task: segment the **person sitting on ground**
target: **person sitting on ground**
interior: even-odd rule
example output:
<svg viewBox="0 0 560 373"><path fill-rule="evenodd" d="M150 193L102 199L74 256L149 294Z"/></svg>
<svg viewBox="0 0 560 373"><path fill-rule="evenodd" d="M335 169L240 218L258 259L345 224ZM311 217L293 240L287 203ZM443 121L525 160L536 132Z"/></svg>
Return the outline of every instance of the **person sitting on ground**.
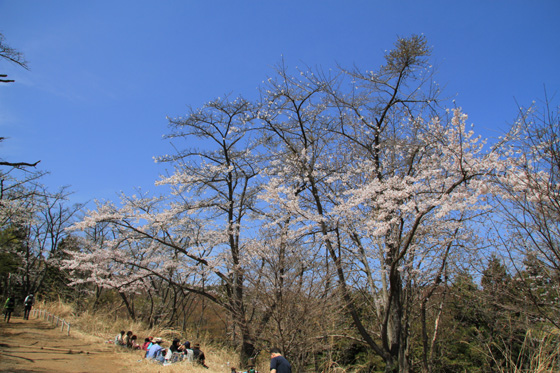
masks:
<svg viewBox="0 0 560 373"><path fill-rule="evenodd" d="M142 350L147 351L151 343L152 337L147 337L144 342L142 346Z"/></svg>
<svg viewBox="0 0 560 373"><path fill-rule="evenodd" d="M152 346L150 347L146 353L145 358L148 359L153 359L159 362L163 363L165 360L164 355L165 357L165 351L166 350L161 347L161 343L163 342L162 338L158 337L154 338Z"/></svg>
<svg viewBox="0 0 560 373"><path fill-rule="evenodd" d="M124 340L125 332L123 329L115 338L115 342L114 340L115 345L123 346L125 345Z"/></svg>
<svg viewBox="0 0 560 373"><path fill-rule="evenodd" d="M254 367L255 365L255 359L253 358L249 358L248 361L248 368L246 372L247 373L258 373Z"/></svg>
<svg viewBox="0 0 560 373"><path fill-rule="evenodd" d="M194 357L194 353L192 349L191 350L191 345L189 341L185 341L183 345L182 346L182 350L184 354L186 359L191 362L193 361Z"/></svg>
<svg viewBox="0 0 560 373"><path fill-rule="evenodd" d="M180 339L176 338L177 339L174 339L170 347L169 348L165 357L166 362L170 363L174 363L182 360L183 356L181 349L182 346L180 342Z"/></svg>
<svg viewBox="0 0 560 373"><path fill-rule="evenodd" d="M171 358L174 350L176 350L176 339L174 339L171 344L169 348L167 350L165 357L165 361L168 362Z"/></svg>
<svg viewBox="0 0 560 373"><path fill-rule="evenodd" d="M138 350L142 348L141 347L137 342L137 336L133 334L130 340L130 348L134 350Z"/></svg>
<svg viewBox="0 0 560 373"><path fill-rule="evenodd" d="M205 358L204 351L203 353L200 349L200 345L199 344L195 344L193 347L193 360L198 364L208 369L209 367L205 365Z"/></svg>
<svg viewBox="0 0 560 373"><path fill-rule="evenodd" d="M133 334L133 332L132 331L128 331L123 339L123 342L125 346L130 348L131 346L131 338Z"/></svg>
<svg viewBox="0 0 560 373"><path fill-rule="evenodd" d="M152 346L154 342L154 338L153 337L149 337L150 341L149 346L148 344L147 349L148 351L151 346Z"/></svg>
<svg viewBox="0 0 560 373"><path fill-rule="evenodd" d="M15 307L15 297L11 294L7 299L4 306L4 315L5 313L4 321L8 322L9 323L11 316L11 315L14 311Z"/></svg>

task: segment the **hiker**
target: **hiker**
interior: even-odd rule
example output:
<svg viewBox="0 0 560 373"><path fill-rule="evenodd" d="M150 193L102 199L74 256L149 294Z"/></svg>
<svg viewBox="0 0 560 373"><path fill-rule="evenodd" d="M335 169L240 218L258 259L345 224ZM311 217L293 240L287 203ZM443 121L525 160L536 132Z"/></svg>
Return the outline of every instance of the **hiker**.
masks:
<svg viewBox="0 0 560 373"><path fill-rule="evenodd" d="M165 359L164 357L165 353L165 348L164 350L161 346L162 341L163 342L162 338L158 337L154 338L152 346L150 347L146 353L145 358L148 359L153 359L161 363L163 363Z"/></svg>
<svg viewBox="0 0 560 373"><path fill-rule="evenodd" d="M114 340L115 345L122 346L124 346L125 345L124 340L125 332L123 329L115 338L115 342Z"/></svg>
<svg viewBox="0 0 560 373"><path fill-rule="evenodd" d="M24 303L24 320L29 320L29 316L32 308L34 304L34 295L32 294L30 294L25 298Z"/></svg>
<svg viewBox="0 0 560 373"><path fill-rule="evenodd" d="M270 372L273 373L291 373L291 364L282 356L281 351L277 348L272 348L270 351L271 355Z"/></svg>
<svg viewBox="0 0 560 373"><path fill-rule="evenodd" d="M14 312L15 304L15 297L12 295L7 298L7 299L4 306L4 315L5 313L4 321L8 322L9 323L11 316L12 312Z"/></svg>
<svg viewBox="0 0 560 373"><path fill-rule="evenodd" d="M209 367L205 365L205 357L204 352L200 351L200 346L199 344L195 344L192 349L193 353L193 361L205 368L208 369Z"/></svg>

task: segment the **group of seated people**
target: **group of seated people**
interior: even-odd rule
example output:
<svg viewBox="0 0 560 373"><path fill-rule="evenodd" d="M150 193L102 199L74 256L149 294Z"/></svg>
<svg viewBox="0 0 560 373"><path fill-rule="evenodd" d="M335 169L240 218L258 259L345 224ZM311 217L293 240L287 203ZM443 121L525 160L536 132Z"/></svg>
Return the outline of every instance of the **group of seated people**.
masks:
<svg viewBox="0 0 560 373"><path fill-rule="evenodd" d="M126 332L126 335L124 330L122 330L119 335L116 336L114 341L115 345L126 347L133 349L141 349L141 347L137 342L137 336L132 333L134 332L130 331Z"/></svg>
<svg viewBox="0 0 560 373"><path fill-rule="evenodd" d="M188 340L181 344L180 338L174 338L169 348L162 348L163 339L159 337L154 338L152 337L145 338L144 344L140 345L137 342L137 336L131 331L122 331L115 338L115 345L126 347L136 350L141 350L145 351L145 358L167 365L185 360L191 362L198 364L203 367L208 369L205 363L205 356L204 352L200 350L200 345L195 343L191 349L191 344ZM245 373L258 373L254 367L254 359L249 359L249 367ZM235 368L231 367L231 373L238 373Z"/></svg>
<svg viewBox="0 0 560 373"><path fill-rule="evenodd" d="M176 338L173 340L169 348L163 348L161 345L163 342L162 338L154 338L150 341L148 337L146 342L152 342L147 346L145 358L155 360L166 365L186 360L200 365L206 368L208 368L205 363L205 354L200 349L200 344L193 344L192 349L189 341L181 343L180 339Z"/></svg>
<svg viewBox="0 0 560 373"><path fill-rule="evenodd" d="M182 343L179 338L174 339L170 347L166 348L162 347L163 342L162 338L156 338L148 337L142 345L136 343L136 336L131 332L125 333L123 330L115 339L115 344L128 347L134 349L145 350L145 359L152 359L156 362L161 363L165 365L186 360L196 363L206 368L208 368L205 364L205 355L200 349L199 344L195 344L192 348L189 341Z"/></svg>

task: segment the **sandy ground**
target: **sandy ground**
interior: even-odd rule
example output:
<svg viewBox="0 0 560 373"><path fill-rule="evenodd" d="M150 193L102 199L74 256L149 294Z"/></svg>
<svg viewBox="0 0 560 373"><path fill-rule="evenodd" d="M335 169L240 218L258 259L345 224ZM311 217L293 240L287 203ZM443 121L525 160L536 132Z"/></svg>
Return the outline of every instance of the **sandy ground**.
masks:
<svg viewBox="0 0 560 373"><path fill-rule="evenodd" d="M131 371L130 367L125 366L124 362L111 344L95 343L80 337L78 333L71 333L68 337L66 331L61 332L60 327L54 327L49 322L39 319L31 318L25 321L20 317L12 317L9 323L5 323L1 317L0 322L0 372L11 372L15 373L32 372L118 372Z"/></svg>
<svg viewBox="0 0 560 373"><path fill-rule="evenodd" d="M0 315L0 373L25 373L38 372L75 373L84 372L107 373L118 372L165 373L182 373L186 371L193 373L230 373L229 363L225 364L220 360L228 361L233 356L222 356L221 360L215 355L215 351L210 351L209 355L216 357L207 363L211 368L205 369L188 362L184 362L163 366L144 359L144 351L133 351L107 343L100 338L81 333L72 329L68 337L66 327L62 333L60 326L56 327L44 319L31 316L29 320L23 320L21 316L11 318L9 323L3 322L3 315Z"/></svg>

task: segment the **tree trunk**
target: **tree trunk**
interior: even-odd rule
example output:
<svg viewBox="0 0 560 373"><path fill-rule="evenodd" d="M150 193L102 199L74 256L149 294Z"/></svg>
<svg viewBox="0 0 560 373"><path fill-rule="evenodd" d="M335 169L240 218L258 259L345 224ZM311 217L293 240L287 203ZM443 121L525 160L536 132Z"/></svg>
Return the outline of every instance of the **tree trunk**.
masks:
<svg viewBox="0 0 560 373"><path fill-rule="evenodd" d="M120 295L132 320L135 321L135 317L134 304L131 302L129 302L125 294L121 292L119 292L119 296Z"/></svg>

